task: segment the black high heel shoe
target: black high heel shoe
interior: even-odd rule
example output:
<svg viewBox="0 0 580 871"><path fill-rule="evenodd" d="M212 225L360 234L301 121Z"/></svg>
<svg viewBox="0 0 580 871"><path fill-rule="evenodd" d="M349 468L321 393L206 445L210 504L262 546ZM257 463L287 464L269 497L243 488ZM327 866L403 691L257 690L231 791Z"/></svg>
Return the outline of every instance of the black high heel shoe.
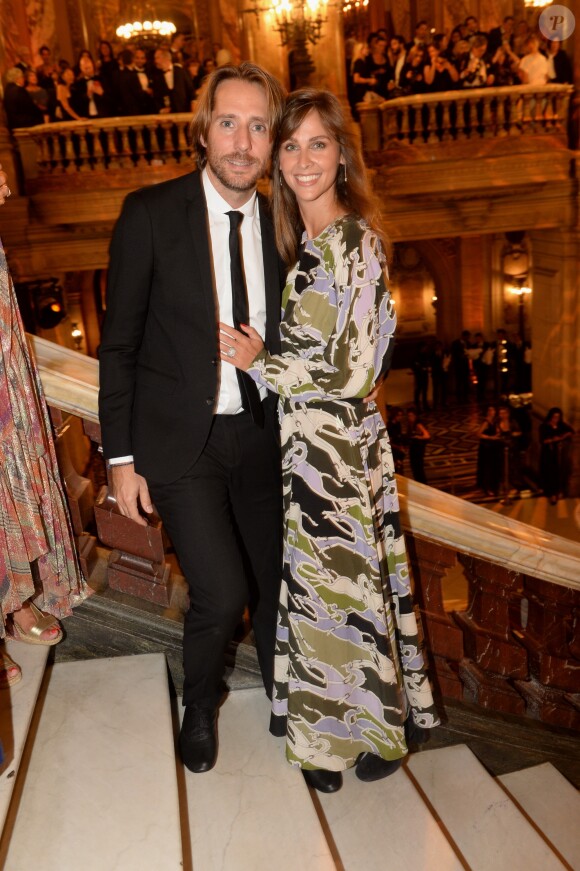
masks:
<svg viewBox="0 0 580 871"><path fill-rule="evenodd" d="M358 757L355 772L358 779L365 782L373 782L387 777L399 769L404 759L386 760L374 754L368 753L363 753Z"/></svg>
<svg viewBox="0 0 580 871"><path fill-rule="evenodd" d="M307 784L318 791L324 793L333 793L337 791L341 788L343 782L342 773L339 771L333 771L321 769L302 769L303 776Z"/></svg>

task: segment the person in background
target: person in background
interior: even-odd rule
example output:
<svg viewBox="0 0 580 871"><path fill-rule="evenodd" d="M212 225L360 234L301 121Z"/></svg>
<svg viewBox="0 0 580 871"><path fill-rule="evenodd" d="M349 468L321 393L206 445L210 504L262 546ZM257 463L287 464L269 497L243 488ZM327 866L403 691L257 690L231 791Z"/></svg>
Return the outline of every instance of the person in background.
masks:
<svg viewBox="0 0 580 871"><path fill-rule="evenodd" d="M52 53L50 49L47 45L42 45L39 50L39 54L41 58L41 64L36 67L36 71L39 86L46 90L55 89L59 73L59 69L52 59Z"/></svg>
<svg viewBox="0 0 580 871"><path fill-rule="evenodd" d="M406 454L405 445L405 439L403 431L404 411L398 407L392 407L388 409L387 422L387 430L392 450L395 469L396 474L404 474L404 463Z"/></svg>
<svg viewBox="0 0 580 871"><path fill-rule="evenodd" d="M70 93L70 104L77 115L83 118L108 117L109 113L110 103L102 83L95 72L95 66L90 53L82 51L79 57L78 65L79 69L79 74L71 86Z"/></svg>
<svg viewBox="0 0 580 871"><path fill-rule="evenodd" d="M75 80L74 72L69 66L62 71L57 84L56 97L55 120L59 121L82 120L81 116L75 111L70 102L71 96L71 88Z"/></svg>
<svg viewBox="0 0 580 871"><path fill-rule="evenodd" d="M412 362L412 367L414 378L414 403L417 411L429 412L430 411L427 398L429 385L430 359L429 347L425 341L420 346Z"/></svg>
<svg viewBox="0 0 580 871"><path fill-rule="evenodd" d="M449 369L451 362L451 355L448 349L439 339L435 343L431 357L431 367L433 398L433 409L447 408L448 391Z"/></svg>
<svg viewBox="0 0 580 871"><path fill-rule="evenodd" d="M508 494L510 487L521 490L520 459L520 448L522 432L519 426L512 416L511 408L506 404L501 404L498 409L497 433L502 442L503 452L499 454L501 465L501 479L504 496Z"/></svg>
<svg viewBox="0 0 580 871"><path fill-rule="evenodd" d="M543 85L548 83L549 77L549 63L547 58L539 51L539 40L536 35L531 35L525 41L523 45L524 55L521 59L518 70L519 77L522 84L537 85Z"/></svg>
<svg viewBox="0 0 580 871"><path fill-rule="evenodd" d="M423 74L427 92L440 92L453 90L455 88L459 78L459 73L453 64L441 53L438 42L434 39L433 43L427 47L427 51L429 63L424 66Z"/></svg>
<svg viewBox="0 0 580 871"><path fill-rule="evenodd" d="M45 88L39 87L37 73L33 70L28 70L25 74L25 88L30 95L33 101L43 114L43 119L47 124L50 120L49 94Z"/></svg>
<svg viewBox="0 0 580 871"><path fill-rule="evenodd" d="M502 25L491 29L488 36L488 52L490 57L494 56L499 48L503 46L506 52L513 50L513 46L515 19L511 14L504 17Z"/></svg>
<svg viewBox="0 0 580 871"><path fill-rule="evenodd" d="M109 102L109 114L116 114L119 110L119 85L118 81L120 68L117 60L115 57L111 43L105 40L101 40L98 45L97 54L96 72Z"/></svg>
<svg viewBox="0 0 580 871"><path fill-rule="evenodd" d="M497 496L500 484L502 472L502 456L503 446L499 435L497 413L495 406L489 406L484 420L478 430L478 436L479 442L478 447L476 480L477 486L482 489L487 496Z"/></svg>
<svg viewBox="0 0 580 871"><path fill-rule="evenodd" d="M44 123L44 115L32 98L25 86L25 73L18 67L12 67L6 72L4 95L4 109L6 114L8 129L12 130L23 127L31 127Z"/></svg>
<svg viewBox="0 0 580 871"><path fill-rule="evenodd" d="M430 434L427 428L418 417L417 409L411 407L407 409L407 423L406 436L409 452L409 457L413 478L420 483L427 484L426 475L424 465L425 452L427 443L430 439Z"/></svg>
<svg viewBox="0 0 580 871"><path fill-rule="evenodd" d="M152 78L153 99L158 112L162 114L188 112L192 110L195 96L190 76L181 66L173 63L170 50L158 49L154 53L155 72Z"/></svg>
<svg viewBox="0 0 580 871"><path fill-rule="evenodd" d="M546 54L548 61L548 79L549 83L569 84L573 83L573 70L572 63L569 56L561 46L560 42L554 40L547 43Z"/></svg>
<svg viewBox="0 0 580 871"><path fill-rule="evenodd" d="M64 491L61 483L52 436L52 429L38 370L29 350L4 252L0 241L0 405L2 412L0 453L0 641L9 637L16 642L53 647L64 636L57 618L69 616L72 606L86 598L87 588L79 567ZM9 688L21 680L21 670L0 642L0 688ZM4 203L11 193L0 166L0 204Z"/></svg>
<svg viewBox="0 0 580 871"><path fill-rule="evenodd" d="M544 494L552 505L556 504L558 499L566 493L567 479L569 471L568 464L568 458L565 451L565 447L570 445L574 431L571 426L564 422L562 410L557 407L552 407L548 412L539 429L539 437L541 449L540 456L540 481Z"/></svg>

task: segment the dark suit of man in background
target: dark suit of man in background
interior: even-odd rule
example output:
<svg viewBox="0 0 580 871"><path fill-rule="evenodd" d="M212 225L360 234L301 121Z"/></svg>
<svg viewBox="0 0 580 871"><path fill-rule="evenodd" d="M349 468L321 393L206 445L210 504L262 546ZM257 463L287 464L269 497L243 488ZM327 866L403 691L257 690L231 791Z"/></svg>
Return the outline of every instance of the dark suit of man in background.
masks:
<svg viewBox="0 0 580 871"><path fill-rule="evenodd" d="M119 53L124 66L119 73L118 83L121 111L123 115L140 115L157 114L157 108L154 101L151 79L146 66L146 55L142 49L136 49L134 53L128 48Z"/></svg>
<svg viewBox="0 0 580 871"><path fill-rule="evenodd" d="M166 113L187 112L191 110L195 97L193 83L189 74L179 65L173 63L171 51L163 49L156 49L154 56L155 69L152 79L153 97L158 113Z"/></svg>
<svg viewBox="0 0 580 871"><path fill-rule="evenodd" d="M275 79L253 63L217 69L207 84L191 129L200 171L128 195L112 238L107 311L100 351L101 375L100 411L104 456L109 460L112 491L123 514L145 524L139 508L150 513L153 501L171 537L190 589L191 604L184 623L184 704L186 708L180 738L181 756L190 771L205 771L214 765L217 750L216 713L221 694L225 650L249 599L258 655L266 691L271 691L281 559L281 503L280 460L275 396L257 396L259 406L248 412L241 385L219 363L217 325L220 319L232 323L232 225L234 212L244 215L239 232L249 303L249 322L261 332L271 353L279 351L280 292L285 273L275 247L273 229L263 200L255 194L256 183L266 170L283 103L283 93Z"/></svg>

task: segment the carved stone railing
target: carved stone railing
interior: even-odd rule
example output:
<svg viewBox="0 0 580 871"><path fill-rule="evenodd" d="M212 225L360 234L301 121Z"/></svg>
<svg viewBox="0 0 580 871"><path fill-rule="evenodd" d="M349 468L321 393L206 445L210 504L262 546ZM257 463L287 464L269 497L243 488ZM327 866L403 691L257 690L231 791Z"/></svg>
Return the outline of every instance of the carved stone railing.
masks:
<svg viewBox="0 0 580 871"><path fill-rule="evenodd" d="M60 122L16 129L14 135L19 147L26 179L65 174L69 176L97 171L139 170L147 166L173 165L185 162L191 157L188 129L192 113L171 114L88 119L80 121Z"/></svg>
<svg viewBox="0 0 580 871"><path fill-rule="evenodd" d="M471 89L416 95L368 104L358 104L364 152L382 151L407 145L430 146L438 143L463 142L470 139L490 139L515 138L533 135L556 134L566 138L569 104L573 89L571 85L550 84L541 86L528 85Z"/></svg>
<svg viewBox="0 0 580 871"><path fill-rule="evenodd" d="M548 533L399 476L398 483L402 521L408 548L417 604L420 610L435 687L440 697L468 701L496 711L532 717L553 725L580 730L580 543ZM109 586L162 605L169 605L171 593L168 568L165 564L161 521L142 527L121 516L105 485L101 488L94 505L97 535L111 550L107 576ZM98 362L38 338L30 337L53 418L57 424L57 449L63 432L62 414L79 416L90 439L99 445L98 408ZM72 474L65 444L58 452L73 516L77 518L78 544L86 547L86 490L79 475ZM450 576L456 584L459 573L466 588L466 603L455 602L452 612L445 591ZM79 492L84 496L84 514L77 505Z"/></svg>

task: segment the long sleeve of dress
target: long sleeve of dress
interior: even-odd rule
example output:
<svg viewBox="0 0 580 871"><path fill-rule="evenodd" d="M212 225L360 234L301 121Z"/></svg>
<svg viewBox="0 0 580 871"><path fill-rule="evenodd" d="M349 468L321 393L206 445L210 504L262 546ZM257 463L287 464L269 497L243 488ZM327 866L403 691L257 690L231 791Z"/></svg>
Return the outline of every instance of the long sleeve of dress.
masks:
<svg viewBox="0 0 580 871"><path fill-rule="evenodd" d="M282 354L273 356L264 350L256 357L249 372L256 382L292 401L299 402L362 398L367 395L380 372L394 333L396 319L393 304L386 286L381 247L376 235L362 222L344 219L313 241L308 242L295 272L289 279L293 283L282 324ZM305 280L307 285L299 293L298 289Z"/></svg>

